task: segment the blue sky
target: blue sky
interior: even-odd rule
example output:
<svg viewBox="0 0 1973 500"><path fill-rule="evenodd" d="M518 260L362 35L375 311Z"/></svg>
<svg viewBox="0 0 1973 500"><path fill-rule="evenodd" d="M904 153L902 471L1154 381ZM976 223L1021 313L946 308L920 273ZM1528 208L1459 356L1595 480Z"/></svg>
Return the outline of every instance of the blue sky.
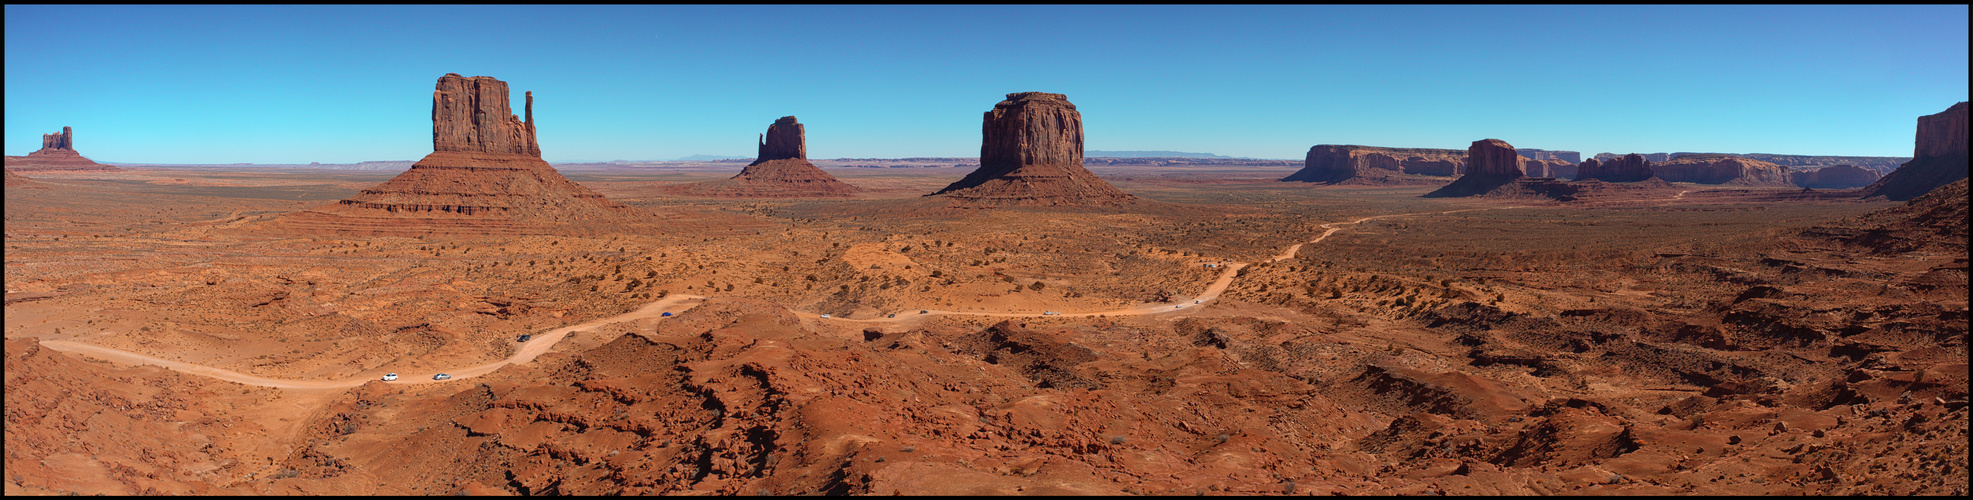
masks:
<svg viewBox="0 0 1973 500"><path fill-rule="evenodd" d="M534 91L540 143L548 161L666 160L697 154L752 156L757 135L779 116L796 115L806 124L811 158L978 155L981 115L1011 91L1065 93L1084 115L1087 150L1176 150L1262 158L1299 158L1316 143L1464 149L1473 140L1498 137L1518 147L1616 153L1677 151L1882 156L1910 156L1916 118L1968 99L1968 6L189 6L5 6L5 154L23 155L40 147L39 135L74 126L79 151L97 161L177 163L331 163L417 159L430 152L430 96L438 76L493 76L510 83L517 114L523 91Z"/></svg>

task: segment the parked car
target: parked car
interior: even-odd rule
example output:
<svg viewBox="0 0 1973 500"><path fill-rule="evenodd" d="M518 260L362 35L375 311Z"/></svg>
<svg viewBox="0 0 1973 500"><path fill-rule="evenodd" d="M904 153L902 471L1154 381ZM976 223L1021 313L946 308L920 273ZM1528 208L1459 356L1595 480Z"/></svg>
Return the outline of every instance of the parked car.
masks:
<svg viewBox="0 0 1973 500"><path fill-rule="evenodd" d="M523 334L517 338L516 342L527 342L531 339L531 335L527 334Z"/></svg>
<svg viewBox="0 0 1973 500"><path fill-rule="evenodd" d="M447 380L451 378L451 376L447 374L443 373L438 374L434 375L433 380Z"/></svg>
<svg viewBox="0 0 1973 500"><path fill-rule="evenodd" d="M399 377L397 373L392 372L387 374L383 376L382 381L395 381Z"/></svg>
<svg viewBox="0 0 1973 500"><path fill-rule="evenodd" d="M921 314L928 314L929 311L927 310L922 310L918 313Z"/></svg>
<svg viewBox="0 0 1973 500"><path fill-rule="evenodd" d="M831 318L831 315L827 314L823 314L819 317L826 319Z"/></svg>
<svg viewBox="0 0 1973 500"><path fill-rule="evenodd" d="M668 317L673 315L673 313L669 312L663 312L660 317Z"/></svg>

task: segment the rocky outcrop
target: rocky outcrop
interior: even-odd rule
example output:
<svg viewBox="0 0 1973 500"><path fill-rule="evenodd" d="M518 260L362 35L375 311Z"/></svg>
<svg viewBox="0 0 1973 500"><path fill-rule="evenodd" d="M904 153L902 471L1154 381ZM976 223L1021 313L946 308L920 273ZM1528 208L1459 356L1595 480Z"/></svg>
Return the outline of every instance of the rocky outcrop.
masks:
<svg viewBox="0 0 1973 500"><path fill-rule="evenodd" d="M6 156L5 168L25 172L52 172L73 171L77 172L98 171L118 171L123 169L114 166L99 164L80 155L74 148L73 128L64 126L61 132L43 135L42 148L24 156Z"/></svg>
<svg viewBox="0 0 1973 500"><path fill-rule="evenodd" d="M805 138L805 127L797 121L796 116L785 116L772 123L767 132L761 135L757 157L755 164L771 160L786 159L806 159Z"/></svg>
<svg viewBox="0 0 1973 500"><path fill-rule="evenodd" d="M1462 197L1482 195L1527 176L1522 170L1524 159L1516 153L1512 146L1498 139L1483 139L1472 143L1467 150L1466 173L1450 184L1423 196L1426 197Z"/></svg>
<svg viewBox="0 0 1973 500"><path fill-rule="evenodd" d="M1566 161L1555 159L1524 159L1523 170L1528 177L1572 177L1574 172L1574 164Z"/></svg>
<svg viewBox="0 0 1973 500"><path fill-rule="evenodd" d="M584 233L607 227L646 222L644 212L606 200L601 194L567 179L540 158L531 111L532 95L527 93L526 121L512 115L508 105L506 82L483 76L468 78L449 73L439 80L432 101L434 151L393 179L337 203L286 215L273 224L292 231L369 235L491 235Z"/></svg>
<svg viewBox="0 0 1973 500"><path fill-rule="evenodd" d="M1758 160L1722 154L1694 154L1682 156L1666 162L1649 164L1649 169L1653 174L1666 181L1741 186L1795 186L1787 170L1781 166Z"/></svg>
<svg viewBox="0 0 1973 500"><path fill-rule="evenodd" d="M1452 176L1462 172L1465 153L1459 150L1412 148L1390 148L1352 145L1316 145L1307 152L1303 169L1280 180L1286 182L1319 182L1333 184L1391 184L1414 183L1401 178L1398 174L1412 174L1442 176Z"/></svg>
<svg viewBox="0 0 1973 500"><path fill-rule="evenodd" d="M952 200L956 205L979 207L1006 206L1118 206L1136 199L1098 178L1081 164L1084 139L1080 114L1064 95L1039 92L1011 93L984 115L980 167L962 179L930 195Z"/></svg>
<svg viewBox="0 0 1973 500"><path fill-rule="evenodd" d="M1968 103L1962 101L1937 114L1918 117L1913 159L1864 189L1864 197L1883 197L1896 201L1910 200L1936 188L1968 177L1969 163L1967 139L1968 129Z"/></svg>
<svg viewBox="0 0 1973 500"><path fill-rule="evenodd" d="M715 181L664 186L658 190L665 193L693 196L759 198L840 197L853 196L862 189L841 181L817 167L806 159L805 128L793 115L776 120L760 138L758 159L732 178Z"/></svg>
<svg viewBox="0 0 1973 500"><path fill-rule="evenodd" d="M1598 162L1596 159L1589 160L1578 166L1578 170L1575 180L1597 179L1608 182L1634 182L1644 180L1656 176L1649 163L1643 155L1634 153Z"/></svg>
<svg viewBox="0 0 1973 500"><path fill-rule="evenodd" d="M1838 165L1814 170L1790 172L1792 183L1798 186L1821 189L1841 189L1867 186L1882 177L1875 171L1851 165Z"/></svg>

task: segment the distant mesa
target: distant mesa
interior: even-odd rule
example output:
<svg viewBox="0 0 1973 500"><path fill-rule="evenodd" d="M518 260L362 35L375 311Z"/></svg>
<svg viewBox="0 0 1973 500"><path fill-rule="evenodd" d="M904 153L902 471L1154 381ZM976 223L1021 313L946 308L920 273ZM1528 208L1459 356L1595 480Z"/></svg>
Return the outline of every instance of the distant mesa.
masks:
<svg viewBox="0 0 1973 500"><path fill-rule="evenodd" d="M1612 157L1598 161L1604 154L1598 154L1599 158L1592 158L1579 165L1575 180L1595 179L1607 182L1638 182L1657 176L1645 155L1632 153L1621 157Z"/></svg>
<svg viewBox="0 0 1973 500"><path fill-rule="evenodd" d="M1413 148L1393 148L1351 145L1318 145L1311 147L1305 158L1304 168L1279 180L1285 182L1310 182L1332 184L1365 185L1428 184L1445 181L1423 178L1419 176L1451 177L1463 173L1466 165L1466 152L1460 150Z"/></svg>
<svg viewBox="0 0 1973 500"><path fill-rule="evenodd" d="M276 221L276 225L298 231L393 236L444 235L489 235L591 233L604 226L642 221L644 212L606 200L602 195L566 178L541 159L532 112L532 93L526 93L525 120L510 113L508 84L492 77L448 74L438 79L432 105L434 151L394 178L337 203L290 214Z"/></svg>
<svg viewBox="0 0 1973 500"><path fill-rule="evenodd" d="M1937 114L1918 117L1915 138L1914 158L1862 190L1862 195L1867 198L1882 197L1895 201L1903 201L1913 199L1937 188L1968 177L1969 169L1968 144L1968 103L1962 101Z"/></svg>
<svg viewBox="0 0 1973 500"><path fill-rule="evenodd" d="M1490 198L1571 201L1586 199L1642 198L1663 194L1674 187L1663 180L1647 177L1646 181L1616 184L1592 180L1584 182L1565 182L1552 177L1528 177L1523 170L1532 161L1521 156L1506 142L1496 139L1486 139L1472 143L1468 150L1468 172L1452 183L1423 196L1426 197L1481 197ZM1598 161L1592 158L1584 162L1583 167L1594 169ZM1538 164L1552 167L1548 161L1533 161Z"/></svg>
<svg viewBox="0 0 1973 500"><path fill-rule="evenodd" d="M1523 171L1529 177L1548 177L1552 178L1573 177L1576 171L1576 164L1558 159L1543 159L1523 158Z"/></svg>
<svg viewBox="0 0 1973 500"><path fill-rule="evenodd" d="M1764 186L1781 187L1795 187L1796 183L1786 168L1769 162L1725 154L1691 154L1682 155L1668 161L1650 163L1647 168L1656 176L1666 181L1735 186L1760 187Z"/></svg>
<svg viewBox="0 0 1973 500"><path fill-rule="evenodd" d="M1796 171L1790 172L1791 182L1798 186L1819 189L1840 189L1864 187L1875 182L1882 177L1875 171L1851 165L1843 164L1812 170Z"/></svg>
<svg viewBox="0 0 1973 500"><path fill-rule="evenodd" d="M106 172L124 170L116 166L99 164L80 155L74 148L73 128L65 126L60 133L43 134L43 147L25 156L5 156L5 167L18 172Z"/></svg>
<svg viewBox="0 0 1973 500"><path fill-rule="evenodd" d="M740 156L710 155L699 154L696 154L680 158L672 161L707 161L724 160L745 159L748 157ZM623 162L621 160L617 162Z"/></svg>
<svg viewBox="0 0 1973 500"><path fill-rule="evenodd" d="M1581 162L1581 153L1576 151L1556 151L1528 148L1517 148L1516 152L1522 156L1532 160L1553 160L1573 165Z"/></svg>
<svg viewBox="0 0 1973 500"><path fill-rule="evenodd" d="M714 181L663 186L658 190L665 193L696 196L757 198L842 197L853 196L862 189L841 181L812 164L807 158L805 143L805 128L793 115L777 119L760 138L756 160L732 178Z"/></svg>
<svg viewBox="0 0 1973 500"><path fill-rule="evenodd" d="M928 196L951 200L955 205L969 207L1022 206L1117 206L1132 202L1135 198L1100 179L1082 165L1084 137L1080 114L1063 94L1036 92L1011 93L984 115L980 167L958 181Z"/></svg>

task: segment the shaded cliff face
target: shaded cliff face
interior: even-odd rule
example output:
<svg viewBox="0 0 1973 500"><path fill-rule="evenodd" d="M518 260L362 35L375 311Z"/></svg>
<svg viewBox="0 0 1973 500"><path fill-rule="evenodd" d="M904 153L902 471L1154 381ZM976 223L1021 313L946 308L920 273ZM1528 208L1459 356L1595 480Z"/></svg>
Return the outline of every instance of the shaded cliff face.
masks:
<svg viewBox="0 0 1973 500"><path fill-rule="evenodd" d="M733 178L714 181L663 186L658 191L670 194L716 197L762 198L841 197L853 196L862 189L839 180L805 159L805 127L792 116L786 116L774 122L760 140L758 159Z"/></svg>
<svg viewBox="0 0 1973 500"><path fill-rule="evenodd" d="M1524 158L1520 157L1511 145L1498 139L1484 139L1473 143L1467 150L1467 174L1504 175L1517 177L1526 175L1522 169Z"/></svg>
<svg viewBox="0 0 1973 500"><path fill-rule="evenodd" d="M1880 196L1893 200L1909 200L1939 187L1968 177L1969 163L1967 140L1968 128L1968 102L1959 102L1941 113L1919 117L1915 140L1915 158L1864 189L1863 196L1868 197Z"/></svg>
<svg viewBox="0 0 1973 500"><path fill-rule="evenodd" d="M7 168L24 172L95 171L118 171L123 169L114 166L99 164L82 156L74 148L73 129L65 126L60 132L43 135L42 148L24 156L7 156L5 164Z"/></svg>
<svg viewBox="0 0 1973 500"><path fill-rule="evenodd" d="M1398 181L1391 176L1401 173L1440 176L1453 176L1461 172L1464 165L1465 153L1459 150L1414 148L1391 148L1350 145L1318 145L1311 148L1305 158L1305 168L1280 180L1286 182L1313 182L1336 183L1355 180L1368 184L1393 183Z"/></svg>
<svg viewBox="0 0 1973 500"><path fill-rule="evenodd" d="M1864 187L1882 178L1877 172L1856 166L1850 165L1837 165L1830 167L1808 171L1791 172L1791 180L1798 186L1810 188L1837 189Z"/></svg>
<svg viewBox="0 0 1973 500"><path fill-rule="evenodd" d="M365 235L425 235L545 234L584 231L601 226L639 222L645 213L607 200L601 194L567 179L541 159L531 115L531 96L529 92L526 122L509 113L506 83L485 75L469 78L450 73L438 80L433 99L433 138L435 151L398 176L338 203L283 216L274 227L307 233L318 232Z"/></svg>
<svg viewBox="0 0 1973 500"><path fill-rule="evenodd" d="M981 166L966 177L929 196L942 196L964 205L979 206L1028 205L1035 206L1116 206L1135 199L1096 177L1082 166L1083 134L1080 114L1064 95L1039 92L1012 93L983 116Z"/></svg>
<svg viewBox="0 0 1973 500"><path fill-rule="evenodd" d="M1796 185L1784 167L1763 161L1726 155L1697 154L1684 156L1662 163L1655 163L1648 166L1653 174L1667 181L1744 186L1791 186Z"/></svg>
<svg viewBox="0 0 1973 500"><path fill-rule="evenodd" d="M1656 175L1649 162L1643 155L1633 153L1624 156L1593 163L1595 159L1585 161L1579 168L1576 180L1596 179L1608 182L1634 182L1648 179Z"/></svg>

